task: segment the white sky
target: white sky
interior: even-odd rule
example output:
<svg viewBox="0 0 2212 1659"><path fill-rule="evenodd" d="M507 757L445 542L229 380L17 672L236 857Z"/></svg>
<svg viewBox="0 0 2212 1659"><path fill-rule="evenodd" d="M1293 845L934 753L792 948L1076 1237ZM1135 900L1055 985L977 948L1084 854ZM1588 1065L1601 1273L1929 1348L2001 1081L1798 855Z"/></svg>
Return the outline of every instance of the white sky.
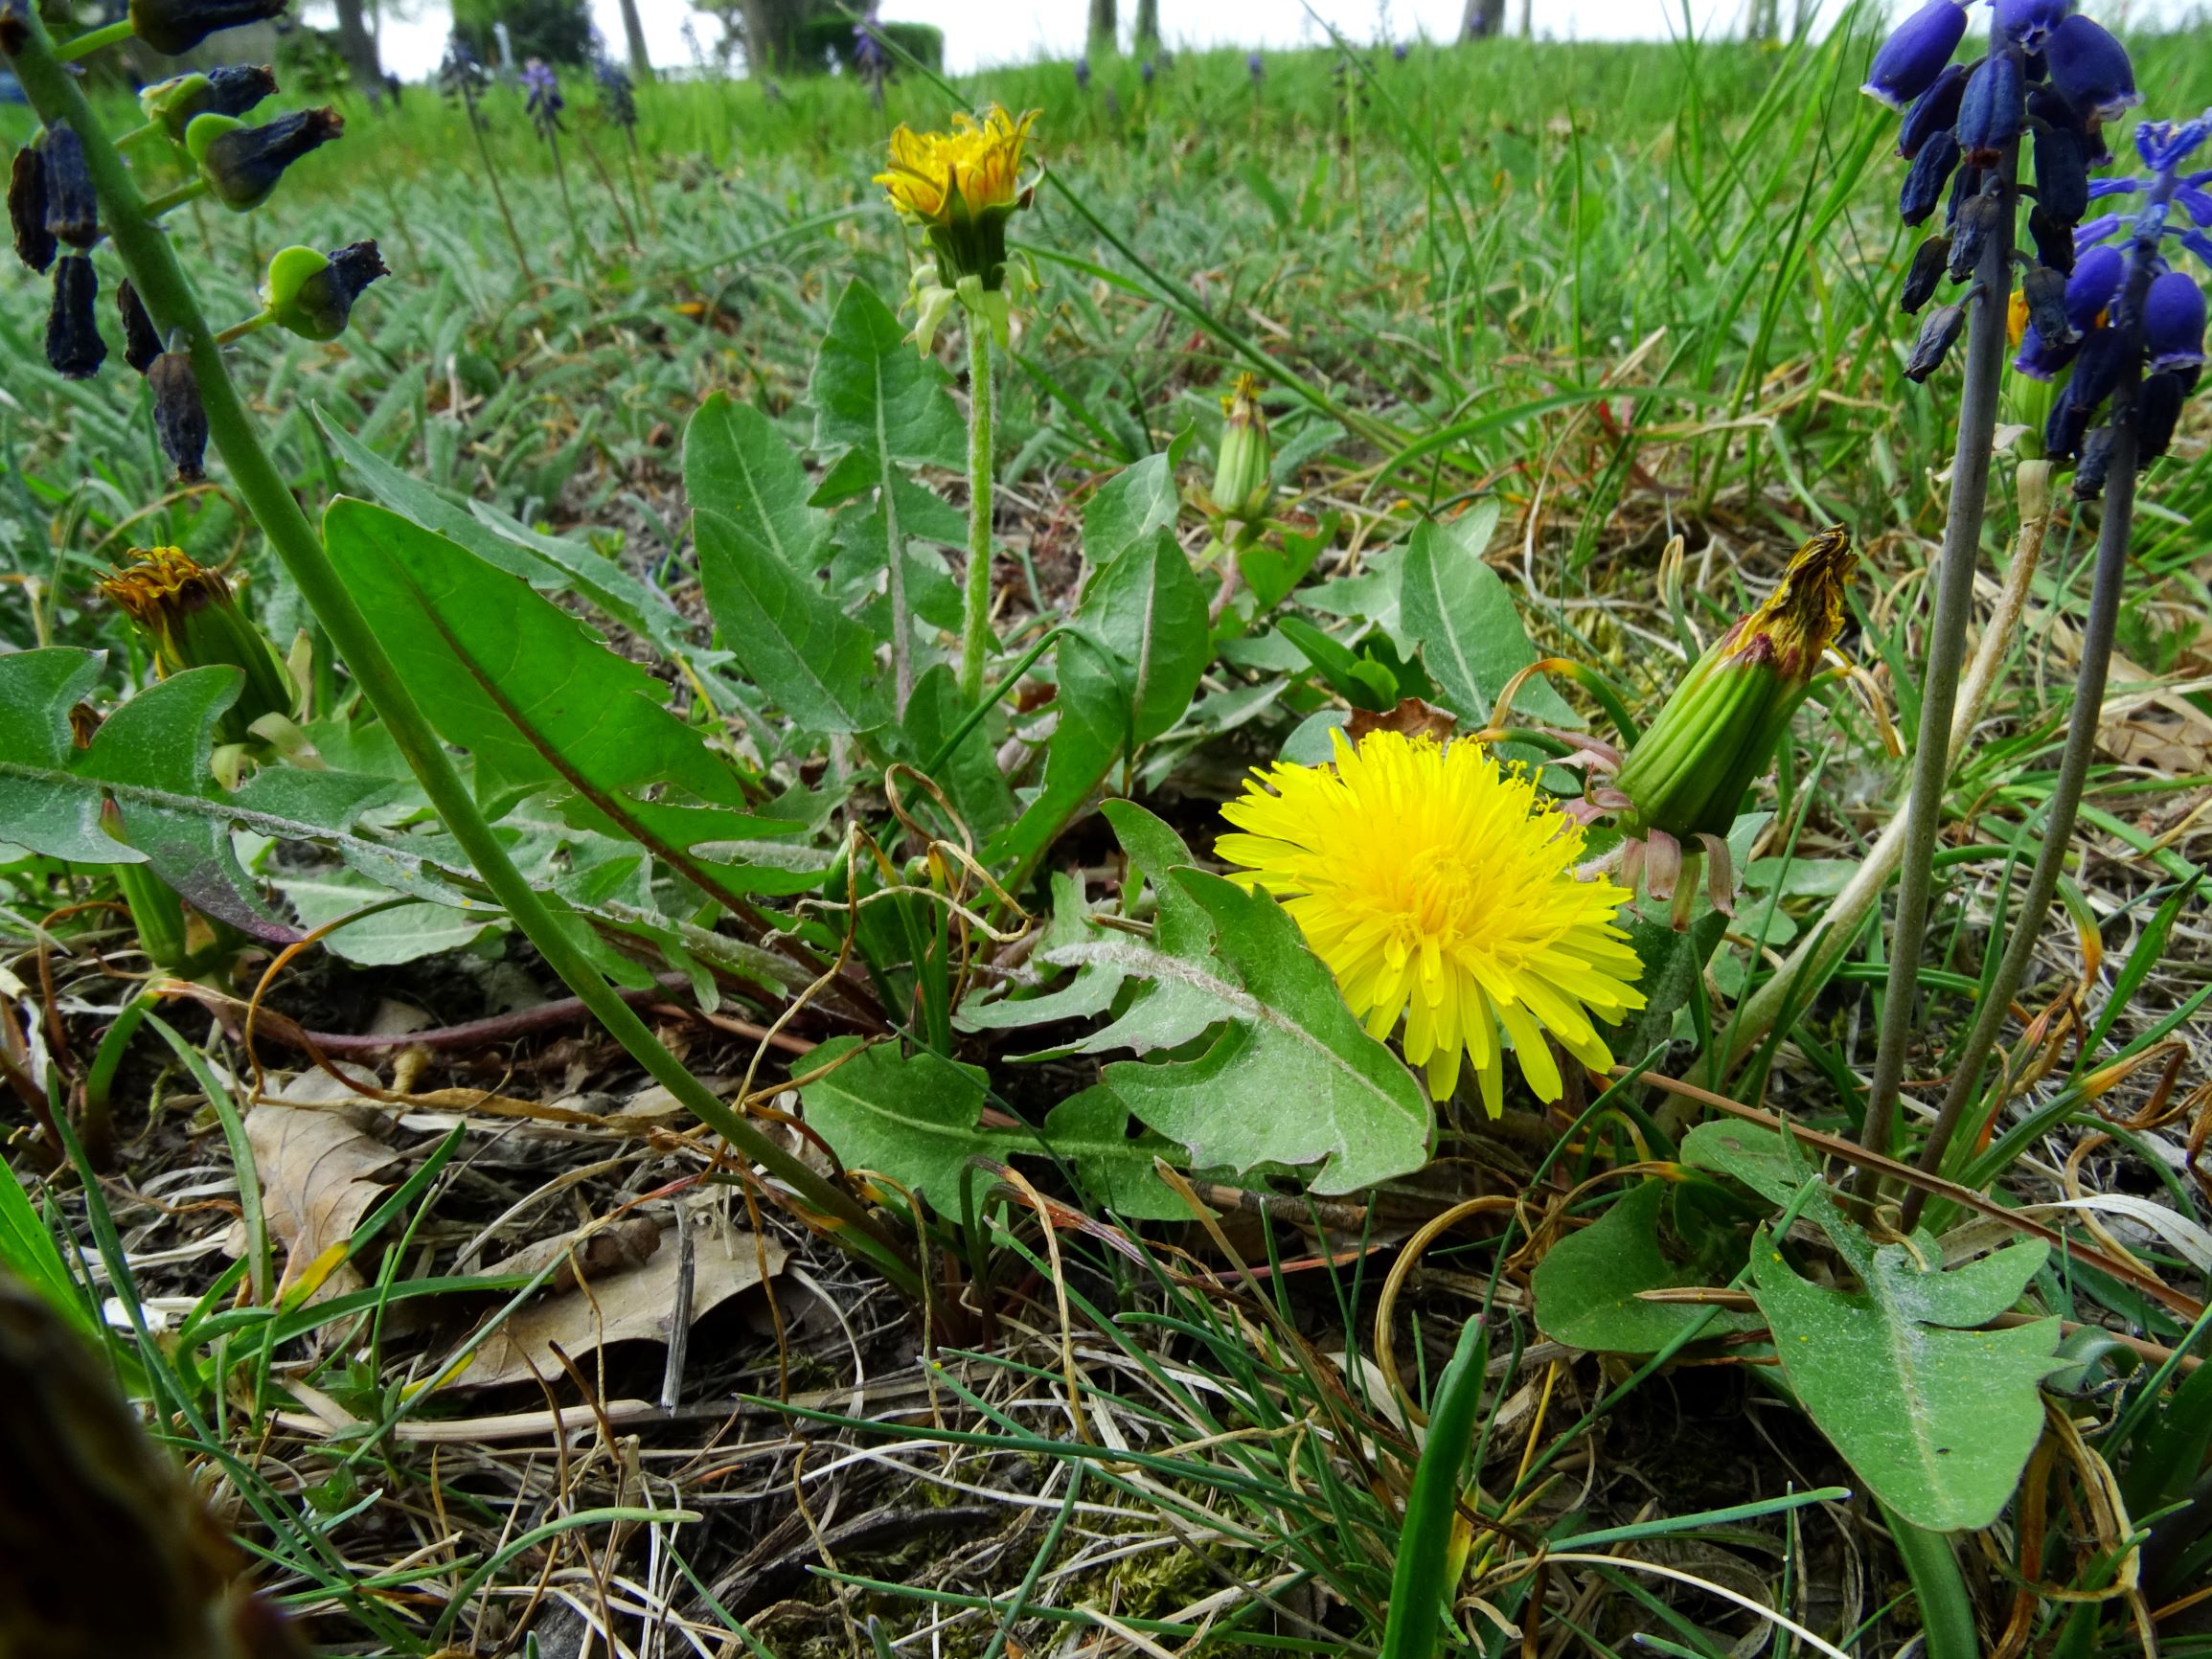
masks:
<svg viewBox="0 0 2212 1659"><path fill-rule="evenodd" d="M1171 47L1240 46L1282 48L1326 42L1319 16L1355 40L1453 37L1464 0L1160 0L1161 30ZM947 68L954 73L1046 56L1069 57L1081 49L1088 11L1084 0L883 0L885 20L927 22L946 31ZM1538 0L1539 33L1577 38L1661 38L1681 27L1680 0ZM380 46L386 69L417 80L433 72L444 50L450 15L441 0L387 0ZM638 0L655 63L687 64L691 61L681 32L685 19L696 16L700 34L711 46L718 27L681 0ZM1736 23L1744 0L1690 0L1700 30ZM599 30L619 57L624 46L618 0L590 0ZM1134 13L1135 0L1118 0L1125 38ZM1520 0L1507 0L1508 22L1517 26ZM1841 0L1821 0L1823 16L1841 10Z"/></svg>
<svg viewBox="0 0 2212 1659"><path fill-rule="evenodd" d="M1160 0L1161 28L1170 47L1233 46L1281 48L1325 43L1324 18L1352 40L1454 37L1464 0ZM948 70L958 74L1004 62L1072 57L1081 49L1087 13L1086 0L882 0L885 19L932 23L945 31ZM1667 38L1682 29L1683 0L1537 0L1536 14L1539 34L1581 39ZM433 73L445 50L450 16L445 0L385 0L381 46L385 68L414 80ZM682 0L638 0L654 62L686 66L691 60L681 28L692 17L710 49L719 27ZM2107 22L2178 14L2201 0L2106 0L2098 13ZM1745 0L1686 0L1700 34L1740 26ZM600 32L619 58L624 49L618 0L590 0ZM1814 0L1823 25L1843 11L1846 0ZM1118 0L1125 39L1136 0ZM1507 0L1508 26L1517 27L1521 0ZM1795 0L1780 0L1785 20L1794 13Z"/></svg>

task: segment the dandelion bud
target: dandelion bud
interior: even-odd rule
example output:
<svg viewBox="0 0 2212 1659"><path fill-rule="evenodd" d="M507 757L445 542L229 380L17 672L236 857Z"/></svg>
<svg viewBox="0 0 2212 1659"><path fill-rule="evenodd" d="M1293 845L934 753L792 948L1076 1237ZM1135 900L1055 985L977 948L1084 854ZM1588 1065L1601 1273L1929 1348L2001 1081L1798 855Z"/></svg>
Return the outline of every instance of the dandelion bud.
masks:
<svg viewBox="0 0 2212 1659"><path fill-rule="evenodd" d="M1771 597L1730 628L1689 669L1662 710L1631 750L1614 784L1631 804L1622 826L1630 836L1660 832L1683 841L1700 834L1726 835L1749 788L1764 772L1845 619L1844 592L1857 561L1846 530L1836 525L1819 533L1799 548Z"/></svg>
<svg viewBox="0 0 2212 1659"><path fill-rule="evenodd" d="M157 53L172 57L185 55L214 32L278 17L285 9L285 0L130 0L129 17L137 37Z"/></svg>
<svg viewBox="0 0 2212 1659"><path fill-rule="evenodd" d="M1964 64L1948 64L1936 80L1910 104L1901 124L1897 154L1907 161L1915 159L1929 138L1954 127L1969 70Z"/></svg>
<svg viewBox="0 0 2212 1659"><path fill-rule="evenodd" d="M288 715L293 702L290 680L271 643L240 610L222 574L200 566L179 548L132 549L137 563L100 583L101 592L125 613L142 633L163 673L171 674L196 668L229 664L245 675L240 694L217 729L221 741L249 741L251 723L268 714Z"/></svg>
<svg viewBox="0 0 2212 1659"><path fill-rule="evenodd" d="M43 159L35 148L27 144L16 150L11 163L8 201L13 244L17 257L34 271L43 273L52 266L57 251L57 241L46 225L47 195Z"/></svg>
<svg viewBox="0 0 2212 1659"><path fill-rule="evenodd" d="M2047 71L2054 87L2084 119L2102 123L2112 120L2141 102L2127 52L2111 34L2089 17L2077 13L2064 17L2051 32L2044 50Z"/></svg>
<svg viewBox="0 0 2212 1659"><path fill-rule="evenodd" d="M1946 130L1930 135L1915 155L1901 190L1899 211L1904 222L1909 226L1922 225L1933 211L1961 158L1960 147L1951 131ZM1949 6L1951 0L1936 0L1937 4Z"/></svg>
<svg viewBox="0 0 2212 1659"><path fill-rule="evenodd" d="M146 373L152 398L155 431L164 451L173 465L179 481L190 484L204 481L204 460L210 430L188 353L164 352L155 357Z"/></svg>
<svg viewBox="0 0 2212 1659"><path fill-rule="evenodd" d="M45 345L48 362L56 373L70 380L91 378L105 358L106 347L98 330L96 316L98 281L89 256L73 253L61 256L55 266L53 296Z"/></svg>
<svg viewBox="0 0 2212 1659"><path fill-rule="evenodd" d="M2022 314L2045 343L2062 346L2071 343L2077 332L2068 320L2065 302L2068 283L2065 274L2041 264L2030 267L2022 280L2018 294Z"/></svg>
<svg viewBox="0 0 2212 1659"><path fill-rule="evenodd" d="M334 109L327 107L283 115L261 126L248 126L231 117L209 113L195 117L188 126L186 143L204 179L217 198L234 211L250 211L271 195L287 166L343 132L344 122Z"/></svg>
<svg viewBox="0 0 2212 1659"><path fill-rule="evenodd" d="M163 346L158 331L129 279L125 278L120 284L117 293L117 307L123 327L125 346L125 358L129 367L143 375L147 374L154 359L162 353Z"/></svg>
<svg viewBox="0 0 2212 1659"><path fill-rule="evenodd" d="M1253 524L1266 516L1272 496L1271 453L1268 427L1259 396L1261 384L1252 374L1240 375L1232 394L1221 400L1225 418L1212 494L1215 507L1224 517Z"/></svg>
<svg viewBox="0 0 2212 1659"><path fill-rule="evenodd" d="M2074 498L2079 502L2092 502L2101 497L2109 473L2114 431L2109 424L2091 431L2082 445L2071 487Z"/></svg>
<svg viewBox="0 0 2212 1659"><path fill-rule="evenodd" d="M1987 194L1977 194L1962 206L1953 227L1949 274L1953 283L1964 282L1973 275L1991 238L2002 226L2003 210L1997 197Z"/></svg>
<svg viewBox="0 0 2212 1659"><path fill-rule="evenodd" d="M2032 54L2041 52L2050 34L2067 13L2069 0L1993 0L1996 26L2003 35Z"/></svg>
<svg viewBox="0 0 2212 1659"><path fill-rule="evenodd" d="M2028 220L2029 233L2041 262L2060 271L2072 271L2075 261L2076 238L2070 226L2047 214L2039 204L2031 209Z"/></svg>
<svg viewBox="0 0 2212 1659"><path fill-rule="evenodd" d="M2147 463L2165 454L2170 446L2184 397L2180 376L2170 372L2148 375L2139 388L2133 413L2139 462Z"/></svg>
<svg viewBox="0 0 2212 1659"><path fill-rule="evenodd" d="M2087 212L2089 199L2087 170L2081 135L2067 128L2046 126L2037 129L2034 144L2034 165L2038 205L2055 220L2070 225L2078 223Z"/></svg>
<svg viewBox="0 0 2212 1659"><path fill-rule="evenodd" d="M1898 26L1879 48L1861 91L1895 108L1902 108L1926 91L1938 78L1966 32L1966 10L1951 0L1928 0L1927 4Z"/></svg>
<svg viewBox="0 0 2212 1659"><path fill-rule="evenodd" d="M280 326L304 338L322 342L336 338L345 330L353 304L371 282L390 273L380 259L377 243L371 239L324 254L298 245L281 251L271 260L262 298Z"/></svg>
<svg viewBox="0 0 2212 1659"><path fill-rule="evenodd" d="M2156 372L2202 365L2204 358L2203 344L2207 307L2201 291L2192 275L2170 269L2153 279L2144 302L2143 317L2146 342L2151 352L2150 367Z"/></svg>
<svg viewBox="0 0 2212 1659"><path fill-rule="evenodd" d="M1937 308L1927 316L1903 372L1907 378L1917 383L1924 382L1945 360L1963 330L1967 310L1963 304L1953 303Z"/></svg>
<svg viewBox="0 0 2212 1659"><path fill-rule="evenodd" d="M173 140L182 143L191 121L199 115L213 113L240 119L277 90L276 79L270 66L236 65L173 78L144 88L140 95L141 107L148 122L160 125Z"/></svg>
<svg viewBox="0 0 2212 1659"><path fill-rule="evenodd" d="M1925 239L1916 250L1905 278L1901 296L1901 309L1907 315L1917 313L1932 295L1947 267L1951 241L1948 237L1937 235Z"/></svg>
<svg viewBox="0 0 2212 1659"><path fill-rule="evenodd" d="M45 229L60 241L80 251L89 250L99 239L98 203L80 138L67 123L57 123L47 130L42 147L45 183Z"/></svg>
<svg viewBox="0 0 2212 1659"><path fill-rule="evenodd" d="M2025 91L2019 60L2010 52L1993 52L1972 72L1963 89L1955 134L1966 160L1980 167L1995 166L2004 148L2018 139L2025 124Z"/></svg>

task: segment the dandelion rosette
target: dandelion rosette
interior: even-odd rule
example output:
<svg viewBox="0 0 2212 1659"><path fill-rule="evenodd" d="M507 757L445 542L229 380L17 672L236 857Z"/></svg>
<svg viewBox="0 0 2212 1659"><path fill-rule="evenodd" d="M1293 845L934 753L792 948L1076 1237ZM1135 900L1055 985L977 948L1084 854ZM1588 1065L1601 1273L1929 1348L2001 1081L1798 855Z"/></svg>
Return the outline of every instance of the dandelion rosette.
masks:
<svg viewBox="0 0 2212 1659"><path fill-rule="evenodd" d="M1217 841L1216 854L1242 869L1232 877L1280 899L1370 1033L1382 1039L1400 1028L1406 1060L1424 1070L1432 1098L1449 1099L1465 1063L1474 1070L1488 1113L1501 1113L1508 1044L1531 1088L1546 1102L1560 1098L1562 1081L1545 1034L1588 1065L1606 1067L1612 1057L1597 1028L1643 1006L1640 961L1615 919L1630 894L1607 878L1578 878L1585 833L1520 769L1503 766L1480 745L1376 729L1355 745L1339 731L1332 765L1273 764L1222 811L1237 830Z"/></svg>

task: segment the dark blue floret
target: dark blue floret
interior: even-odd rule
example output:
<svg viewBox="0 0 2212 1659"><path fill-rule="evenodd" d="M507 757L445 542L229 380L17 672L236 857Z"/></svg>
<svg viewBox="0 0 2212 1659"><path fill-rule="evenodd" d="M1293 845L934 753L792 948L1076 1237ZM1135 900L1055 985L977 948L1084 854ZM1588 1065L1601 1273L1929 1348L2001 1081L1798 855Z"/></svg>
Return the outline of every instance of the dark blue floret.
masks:
<svg viewBox="0 0 2212 1659"><path fill-rule="evenodd" d="M2019 60L2010 52L1995 52L1971 73L1964 88L1954 134L1968 162L1984 167L1995 166L2004 148L2018 139L2026 124L2025 90Z"/></svg>
<svg viewBox="0 0 2212 1659"><path fill-rule="evenodd" d="M2049 75L2055 87L2086 120L2110 121L2141 102L2128 55L2116 38L2090 18L2077 13L2064 18L2051 33L2045 52Z"/></svg>
<svg viewBox="0 0 2212 1659"><path fill-rule="evenodd" d="M1962 64L1949 64L1934 82L1912 102L1902 121L1897 150L1902 159L1913 160L1933 134L1952 128L1956 124L1961 98L1969 74L1969 66Z"/></svg>
<svg viewBox="0 0 2212 1659"><path fill-rule="evenodd" d="M1916 226L1927 220L1961 157L1958 143L1950 131L1941 131L1932 136L1914 158L1900 193L1900 215L1907 225Z"/></svg>
<svg viewBox="0 0 2212 1659"><path fill-rule="evenodd" d="M1933 83L1950 58L1964 34L1967 20L1965 9L1950 0L1927 0L1927 4L1898 26L1879 48L1861 90L1894 107L1903 108Z"/></svg>
<svg viewBox="0 0 2212 1659"><path fill-rule="evenodd" d="M2204 296L2196 280L2187 273L2171 269L2152 280L2143 306L2143 325L2153 371L2188 368L2201 365L2204 359L2203 344L2206 315Z"/></svg>

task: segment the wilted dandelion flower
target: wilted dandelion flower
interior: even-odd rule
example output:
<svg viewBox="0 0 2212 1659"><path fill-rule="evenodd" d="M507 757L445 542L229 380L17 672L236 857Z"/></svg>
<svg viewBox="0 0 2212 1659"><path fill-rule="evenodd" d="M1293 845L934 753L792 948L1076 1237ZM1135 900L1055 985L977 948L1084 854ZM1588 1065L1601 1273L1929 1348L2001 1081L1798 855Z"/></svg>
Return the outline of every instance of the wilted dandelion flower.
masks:
<svg viewBox="0 0 2212 1659"><path fill-rule="evenodd" d="M1591 1017L1612 1022L1645 1003L1635 986L1642 965L1614 918L1630 895L1608 879L1577 879L1584 832L1539 793L1534 780L1465 739L1442 747L1431 739L1377 729L1355 745L1338 732L1334 765L1275 764L1222 811L1240 832L1220 837L1217 855L1245 869L1237 878L1280 898L1372 1034L1384 1038L1402 1021L1402 1047L1438 1101L1451 1096L1465 1057L1476 1073L1490 1115L1502 1112L1505 1043L1509 1039L1522 1074L1540 1099L1557 1100L1562 1084L1545 1033L1588 1065L1607 1067L1612 1058Z"/></svg>

